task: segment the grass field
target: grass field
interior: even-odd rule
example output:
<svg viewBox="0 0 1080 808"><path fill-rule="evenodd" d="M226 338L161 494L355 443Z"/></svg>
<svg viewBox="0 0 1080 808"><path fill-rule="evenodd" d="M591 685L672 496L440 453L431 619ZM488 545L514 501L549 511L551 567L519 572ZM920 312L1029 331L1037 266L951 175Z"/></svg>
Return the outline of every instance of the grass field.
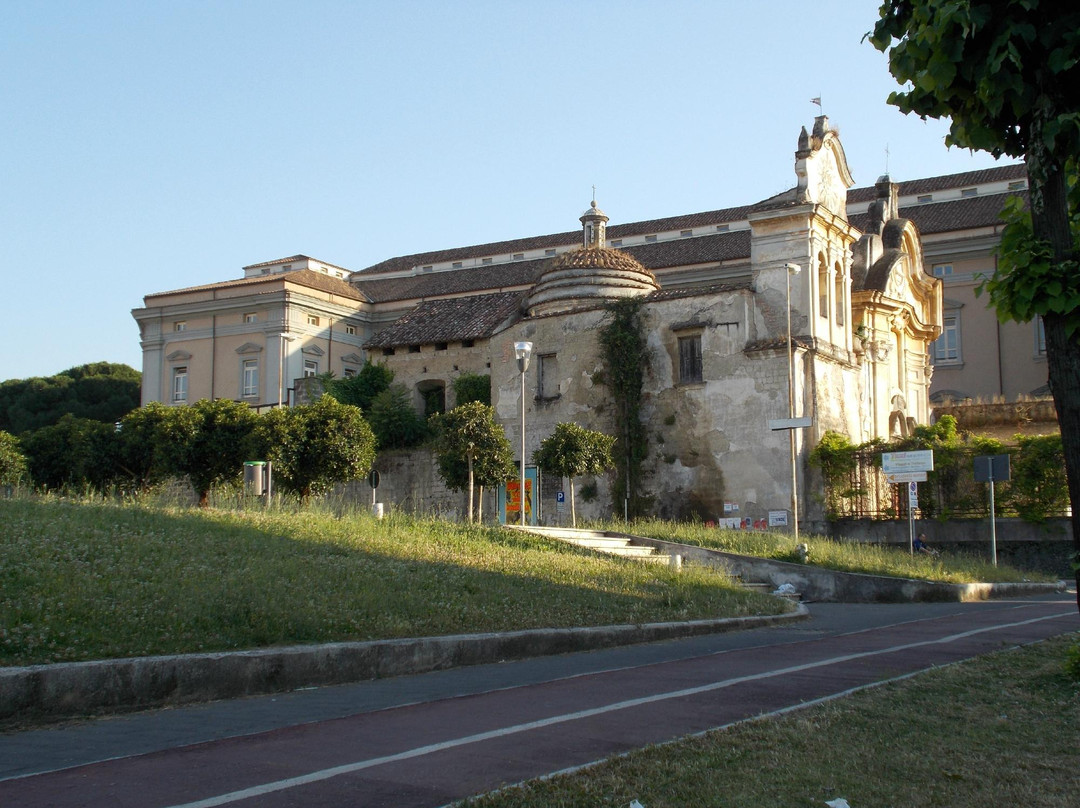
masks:
<svg viewBox="0 0 1080 808"><path fill-rule="evenodd" d="M868 543L834 541L815 536L803 536L802 541L808 544L810 552L809 563L833 570L931 580L952 583L1030 581L1054 581L1052 577L1039 573L1018 570L1005 564L996 566L984 559L967 555L948 554L936 557L924 554L911 555L906 548L889 547ZM788 561L796 560L794 539L788 534L775 532L719 530L702 525L651 520L636 522L632 529L636 534L731 552ZM607 529L626 530L612 523Z"/></svg>
<svg viewBox="0 0 1080 808"><path fill-rule="evenodd" d="M170 509L136 505L78 504L60 500L0 499L0 666L200 651L240 649L283 644L425 636L532 628L650 622L779 613L791 607L778 599L744 590L714 570L688 567L680 571L600 556L556 542L490 527L476 527L397 515L379 521L362 512L341 517L309 510L303 512Z"/></svg>
<svg viewBox="0 0 1080 808"><path fill-rule="evenodd" d="M636 799L646 808L712 808L774 806L822 806L843 797L852 808L891 808L1017 806L1024 808L1074 808L1080 788L1080 681L1065 674L1062 663L1066 647L1080 638L1074 635L1018 650L1007 650L775 718L746 723L688 740L642 749L569 775L529 783L467 802L470 808L624 808Z"/></svg>

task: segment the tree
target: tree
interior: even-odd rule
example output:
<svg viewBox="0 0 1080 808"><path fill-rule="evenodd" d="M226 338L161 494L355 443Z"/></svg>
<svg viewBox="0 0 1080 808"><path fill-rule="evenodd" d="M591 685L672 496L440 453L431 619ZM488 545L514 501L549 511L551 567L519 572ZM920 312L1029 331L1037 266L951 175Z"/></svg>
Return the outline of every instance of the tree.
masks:
<svg viewBox="0 0 1080 808"><path fill-rule="evenodd" d="M330 395L324 395L312 404L275 409L262 416L260 427L260 439L267 457L273 464L274 478L282 488L296 494L306 502L312 495L326 492L336 484L363 477L370 471L375 457L375 436L358 407L341 403Z"/></svg>
<svg viewBox="0 0 1080 808"><path fill-rule="evenodd" d="M241 480L244 462L253 458L256 449L255 434L258 415L245 404L225 399L212 400L202 399L189 406L163 408L161 423L151 427L155 443L155 462L162 471L186 477L199 496L199 507L208 507L210 490L213 486Z"/></svg>
<svg viewBox="0 0 1080 808"><path fill-rule="evenodd" d="M115 467L118 482L126 481L138 491L144 491L167 474L165 459L166 438L164 428L176 408L157 402L152 402L128 413L120 420L116 437Z"/></svg>
<svg viewBox="0 0 1080 808"><path fill-rule="evenodd" d="M596 431L588 430L574 423L558 423L554 432L541 443L539 450L534 453L534 461L544 473L552 474L569 479L572 526L576 528L576 512L574 488L574 478L585 474L598 475L614 467L613 449L615 438Z"/></svg>
<svg viewBox="0 0 1080 808"><path fill-rule="evenodd" d="M454 392L456 405L460 405L474 401L480 402L486 405L491 405L491 385L490 376L485 374L463 373L452 381L452 385Z"/></svg>
<svg viewBox="0 0 1080 808"><path fill-rule="evenodd" d="M426 423L419 416L411 403L407 389L402 384L393 384L375 396L367 413L367 419L375 435L379 449L406 448L419 445L428 437L428 429Z"/></svg>
<svg viewBox="0 0 1080 808"><path fill-rule="evenodd" d="M988 287L999 318L1026 321L1039 314L1045 327L1048 374L1060 425L1072 513L1078 609L1080 605L1080 259L1075 222L1076 206L1070 210L1067 176L1080 150L1080 8L1073 0L998 0L993 3L970 0L885 0L870 38L876 49L889 52L890 72L905 88L890 95L889 102L922 118L952 118L947 144L1026 159L1029 180L1031 219L1030 239L1008 239L1009 252Z"/></svg>
<svg viewBox="0 0 1080 808"><path fill-rule="evenodd" d="M18 439L6 432L0 431L0 485L7 486L16 486L28 481L29 475L26 459L21 450Z"/></svg>
<svg viewBox="0 0 1080 808"><path fill-rule="evenodd" d="M383 365L377 365L368 360L355 376L329 380L325 387L326 392L341 403L359 407L365 415L369 414L373 401L377 395L390 387L394 377L394 371Z"/></svg>
<svg viewBox="0 0 1080 808"><path fill-rule="evenodd" d="M0 384L0 429L19 434L55 424L66 414L112 424L128 412L139 406L141 393L140 373L127 365L99 362L72 368L50 377L6 381Z"/></svg>
<svg viewBox="0 0 1080 808"><path fill-rule="evenodd" d="M515 474L513 450L502 426L496 422L493 408L477 401L458 406L446 413L432 416L431 423L436 434L435 447L440 475L452 490L468 490L468 521L474 521L474 486L496 485Z"/></svg>
<svg viewBox="0 0 1080 808"><path fill-rule="evenodd" d="M97 420L81 418L66 414L56 423L26 433L20 437L20 443L28 462L30 474L36 485L52 488L93 486L102 489L112 480L114 470L112 461L115 426Z"/></svg>

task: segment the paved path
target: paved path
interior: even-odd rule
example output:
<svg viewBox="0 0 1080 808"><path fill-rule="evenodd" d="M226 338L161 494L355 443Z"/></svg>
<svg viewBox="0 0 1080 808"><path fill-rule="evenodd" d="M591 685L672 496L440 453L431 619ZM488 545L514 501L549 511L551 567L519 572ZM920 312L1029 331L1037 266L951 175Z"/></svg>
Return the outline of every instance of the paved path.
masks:
<svg viewBox="0 0 1080 808"><path fill-rule="evenodd" d="M1074 596L1066 595L973 604L812 605L812 620L797 625L466 669L118 718L0 736L0 804L4 806L310 806L440 806L498 786L588 763L616 753L780 711L932 667L1080 629Z"/></svg>

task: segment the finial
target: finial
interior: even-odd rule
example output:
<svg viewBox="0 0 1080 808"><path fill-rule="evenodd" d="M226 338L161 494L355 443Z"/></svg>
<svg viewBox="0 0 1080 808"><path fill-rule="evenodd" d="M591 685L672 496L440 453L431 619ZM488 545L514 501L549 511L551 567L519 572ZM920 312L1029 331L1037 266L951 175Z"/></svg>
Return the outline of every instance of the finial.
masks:
<svg viewBox="0 0 1080 808"><path fill-rule="evenodd" d="M889 162L890 152L888 143L886 143L885 148L885 176L889 176Z"/></svg>
<svg viewBox="0 0 1080 808"><path fill-rule="evenodd" d="M594 209L597 207L596 196L596 186L592 184L592 195L591 205Z"/></svg>

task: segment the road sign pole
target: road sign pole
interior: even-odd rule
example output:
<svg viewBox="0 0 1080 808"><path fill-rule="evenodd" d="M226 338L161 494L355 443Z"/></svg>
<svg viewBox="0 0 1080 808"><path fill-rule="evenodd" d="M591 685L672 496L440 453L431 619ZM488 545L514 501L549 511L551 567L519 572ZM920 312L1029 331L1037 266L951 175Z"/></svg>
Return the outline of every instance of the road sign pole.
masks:
<svg viewBox="0 0 1080 808"><path fill-rule="evenodd" d="M993 479L992 478L989 484L989 498L991 525L991 552L993 565L997 567L996 536L995 487Z"/></svg>

